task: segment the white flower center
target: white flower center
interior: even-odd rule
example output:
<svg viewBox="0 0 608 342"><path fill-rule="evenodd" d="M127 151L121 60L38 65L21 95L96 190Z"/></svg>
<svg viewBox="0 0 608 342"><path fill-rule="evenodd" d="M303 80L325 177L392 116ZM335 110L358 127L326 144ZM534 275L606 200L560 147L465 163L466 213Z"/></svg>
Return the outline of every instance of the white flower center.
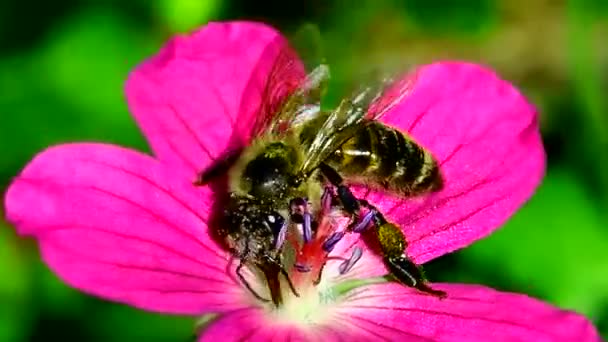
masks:
<svg viewBox="0 0 608 342"><path fill-rule="evenodd" d="M304 327L326 323L332 316L332 307L334 307L337 299L331 287L326 285L323 281L316 286L311 286L301 292L299 298L292 294L286 297L284 303L281 307L271 309L269 315L272 321L293 324Z"/></svg>

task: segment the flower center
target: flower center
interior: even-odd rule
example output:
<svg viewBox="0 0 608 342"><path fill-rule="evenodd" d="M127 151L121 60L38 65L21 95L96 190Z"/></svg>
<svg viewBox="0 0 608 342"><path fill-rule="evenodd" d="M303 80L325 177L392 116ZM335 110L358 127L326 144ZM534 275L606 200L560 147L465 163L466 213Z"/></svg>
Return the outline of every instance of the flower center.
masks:
<svg viewBox="0 0 608 342"><path fill-rule="evenodd" d="M326 322L331 316L331 309L337 298L335 296L331 287L327 286L326 282L322 282L314 286L310 286L301 290L298 298L294 295L287 295L285 301L281 307L270 310L268 313L269 318L274 322L279 322L299 325L300 326L309 326Z"/></svg>
<svg viewBox="0 0 608 342"><path fill-rule="evenodd" d="M359 279L346 275L356 265L363 256L363 249L352 242L353 236L358 242L359 233L370 225L372 215L369 210L362 210L361 220L352 225L351 218L332 207L331 192L326 188L321 200L321 206L313 211L305 199L296 198L290 202L291 215L299 217L289 226L285 221L276 239L276 244L281 247L281 261L287 272L287 276L279 276L279 284L274 281L267 283L263 273L250 268L257 277L255 284L258 299L269 298L270 290L275 294L278 286L280 295L267 302L257 301L257 305L263 307L270 322L280 322L297 325L303 327L326 323L331 317L335 317L333 308L340 302L343 295L355 288L369 284L389 281L383 277L364 279ZM298 227L290 230L286 227Z"/></svg>
<svg viewBox="0 0 608 342"><path fill-rule="evenodd" d="M341 263L339 270L339 274L345 274L357 263L362 256L362 251L360 247L354 247L351 257L339 256L329 256L344 236L351 233L344 230L339 230L338 227L347 227L350 219L338 214L332 214L332 208L327 200L322 200L323 204L316 214L316 228L314 233L305 234L305 229L301 232L290 232L286 240L285 249L290 251L283 254L286 255L291 254L291 263L287 265L291 269L290 273L290 279L296 288L305 288L318 285L322 280L322 276L325 265L331 259L338 259Z"/></svg>
<svg viewBox="0 0 608 342"><path fill-rule="evenodd" d="M314 281L310 283L310 279L317 279L317 276L306 276L309 272L299 272L300 276L294 278L302 282L296 282L299 296L296 296L290 292L286 292L284 302L280 307L276 308L272 304L268 304L266 312L267 318L272 324L280 324L295 325L305 329L315 326L326 324L334 319L340 319L335 310L343 299L345 294L357 288L374 284L387 282L387 277L378 277L363 279L357 279L353 278L339 282L335 282L333 277L325 272L326 277L320 277L318 282ZM320 260L323 258L317 256L311 260ZM289 291L287 286L284 286L285 291Z"/></svg>

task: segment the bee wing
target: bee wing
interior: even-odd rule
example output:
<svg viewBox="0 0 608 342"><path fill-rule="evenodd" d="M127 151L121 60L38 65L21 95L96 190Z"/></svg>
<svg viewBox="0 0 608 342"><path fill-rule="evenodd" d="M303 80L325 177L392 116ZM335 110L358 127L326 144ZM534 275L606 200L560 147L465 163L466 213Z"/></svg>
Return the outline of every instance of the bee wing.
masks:
<svg viewBox="0 0 608 342"><path fill-rule="evenodd" d="M294 51L290 49L283 49L275 58L265 80L262 83L264 88L261 93L260 103L257 110L253 124L249 123L242 123L249 125L251 131L250 136L255 137L280 127L283 117L287 111L285 107L289 102L292 106L296 104L298 99L295 98L297 91L303 81L301 77L303 71L303 67Z"/></svg>
<svg viewBox="0 0 608 342"><path fill-rule="evenodd" d="M329 68L325 65L320 65L304 78L294 79L294 68L301 67L295 54L282 53L278 55L268 76L262 96L262 100L251 132L252 137L268 134L279 136L285 134L299 125L315 117L319 112L321 96L325 89L329 76Z"/></svg>
<svg viewBox="0 0 608 342"><path fill-rule="evenodd" d="M411 93L415 81L414 77L402 77L396 80L386 77L382 82L381 90L378 94L378 96L369 107L367 114L367 118L371 120L377 120L392 109L406 97Z"/></svg>
<svg viewBox="0 0 608 342"><path fill-rule="evenodd" d="M368 87L357 92L350 97L341 101L337 108L329 113L318 130L310 143L306 145L303 162L300 169L301 174L308 175L315 169L344 143L348 139L354 135L359 123L366 119L367 110L370 104L379 97L378 95L372 88Z"/></svg>
<svg viewBox="0 0 608 342"><path fill-rule="evenodd" d="M378 120L398 104L411 92L414 82L413 77L403 77L395 81L391 78L385 78L377 84L364 88L341 102L337 109L330 113L310 144L307 144L304 161L301 168L301 173L307 175L339 148L342 144L356 133L356 129L363 120Z"/></svg>
<svg viewBox="0 0 608 342"><path fill-rule="evenodd" d="M305 122L313 119L318 115L320 108L320 100L329 79L329 68L325 65L320 65L304 78L304 67L295 51L282 45L279 51L276 50L277 46L271 44L260 58L262 64L257 68L258 72L253 74L248 87L255 87L260 90L256 91L252 89L250 93L260 93L259 97L253 97L242 100L241 107L245 109L255 107L254 115L247 115L245 119L237 120L234 124L235 128L230 139L232 147L209 168L200 173L195 181L197 185L207 184L210 180L223 174L238 159L244 147L255 137L269 135L278 137L286 134ZM272 57L272 63L265 62Z"/></svg>

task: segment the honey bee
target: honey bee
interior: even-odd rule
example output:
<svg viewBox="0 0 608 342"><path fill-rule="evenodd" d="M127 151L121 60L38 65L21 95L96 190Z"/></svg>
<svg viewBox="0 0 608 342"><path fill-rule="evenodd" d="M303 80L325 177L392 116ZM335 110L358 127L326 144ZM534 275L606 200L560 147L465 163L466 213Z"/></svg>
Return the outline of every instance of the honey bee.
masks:
<svg viewBox="0 0 608 342"><path fill-rule="evenodd" d="M319 65L293 88L288 95L277 98L272 92L285 82L296 61L295 55L286 53L278 56L268 77L261 107L250 132L253 141L241 150L229 153L217 163L199 175L196 184L205 184L218 175L228 174L228 198L224 212L224 222L217 228L235 257L241 259L236 271L239 278L258 299L269 301L252 289L241 272L244 266L254 266L265 275L273 304L280 306L283 301L280 276L285 277L293 293L298 295L286 269L283 252L287 232L299 225L303 242L310 241L315 233L315 215L328 196L332 196L332 207L350 217L349 231L360 232L373 226L385 262L393 277L403 284L434 295L443 296L443 292L434 290L427 285L420 268L409 259L405 253L407 242L400 228L389 222L379 210L365 200L355 197L348 185L367 184L403 197L414 196L442 189L442 180L438 165L434 157L405 133L377 121L409 92L409 84L391 84L389 95L381 96L386 87L379 89L365 88L342 100L334 110L322 110L320 104L325 85L330 76L327 65ZM328 251L339 239L330 239L327 244Z"/></svg>

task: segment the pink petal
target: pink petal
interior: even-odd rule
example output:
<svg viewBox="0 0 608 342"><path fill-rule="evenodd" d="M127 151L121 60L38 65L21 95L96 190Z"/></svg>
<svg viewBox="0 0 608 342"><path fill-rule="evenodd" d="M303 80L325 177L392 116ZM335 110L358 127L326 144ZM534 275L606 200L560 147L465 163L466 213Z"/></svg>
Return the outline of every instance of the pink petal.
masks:
<svg viewBox="0 0 608 342"><path fill-rule="evenodd" d="M88 293L144 309L169 313L196 314L211 310L225 310L235 306L242 294L241 288L226 272L228 257L209 236L206 223L212 196L208 189L197 189L175 170L166 168L152 158L134 151L101 144L73 144L53 147L36 156L9 188L5 200L7 217L17 228L19 233L36 237L39 241L43 259L67 283Z"/></svg>
<svg viewBox="0 0 608 342"><path fill-rule="evenodd" d="M362 337L356 334L343 331L342 329L341 319L336 320L337 326L319 325L310 325L308 326L278 321L276 317L271 316L258 308L250 308L248 309L238 309L224 314L204 329L201 333L198 342L213 341L231 342L234 341L258 341L262 342L271 341L325 341L329 342L338 341L359 341L353 338ZM368 335L370 338L374 335Z"/></svg>
<svg viewBox="0 0 608 342"><path fill-rule="evenodd" d="M483 67L465 63L443 62L420 67L411 77L411 92L394 108L382 117L382 121L409 133L422 145L431 151L440 162L445 182L445 188L436 194L416 199L405 200L375 192L367 196L371 202L377 204L393 221L402 225L410 244L407 252L416 262L422 263L467 245L489 234L505 222L532 194L543 176L545 157L539 133L536 111L514 87ZM365 189L359 189L359 194L365 193Z"/></svg>
<svg viewBox="0 0 608 342"><path fill-rule="evenodd" d="M130 76L126 86L126 92L130 109L147 138L156 156L175 166L183 166L190 171L190 180L198 172L204 169L225 150L238 148L248 134L259 106L261 93L265 89L258 84L265 79L276 57L287 49L287 43L276 30L262 24L247 22L211 23L189 36L176 36L156 55L138 67Z"/></svg>
<svg viewBox="0 0 608 342"><path fill-rule="evenodd" d="M437 341L589 341L600 341L597 331L589 321L574 312L560 310L547 304L524 295L499 292L492 289L474 285L446 284L433 284L433 286L448 292L448 297L442 300L415 292L397 284L372 285L359 291L336 309L346 322L364 330L372 331L378 335L378 339L394 340Z"/></svg>
<svg viewBox="0 0 608 342"><path fill-rule="evenodd" d="M285 325L280 325L272 322L266 317L264 317L265 313L259 308L238 309L223 315L203 330L198 340L199 342L208 341L216 341L220 340L225 342L234 341L302 341L307 340L305 336L301 331L294 327Z"/></svg>

